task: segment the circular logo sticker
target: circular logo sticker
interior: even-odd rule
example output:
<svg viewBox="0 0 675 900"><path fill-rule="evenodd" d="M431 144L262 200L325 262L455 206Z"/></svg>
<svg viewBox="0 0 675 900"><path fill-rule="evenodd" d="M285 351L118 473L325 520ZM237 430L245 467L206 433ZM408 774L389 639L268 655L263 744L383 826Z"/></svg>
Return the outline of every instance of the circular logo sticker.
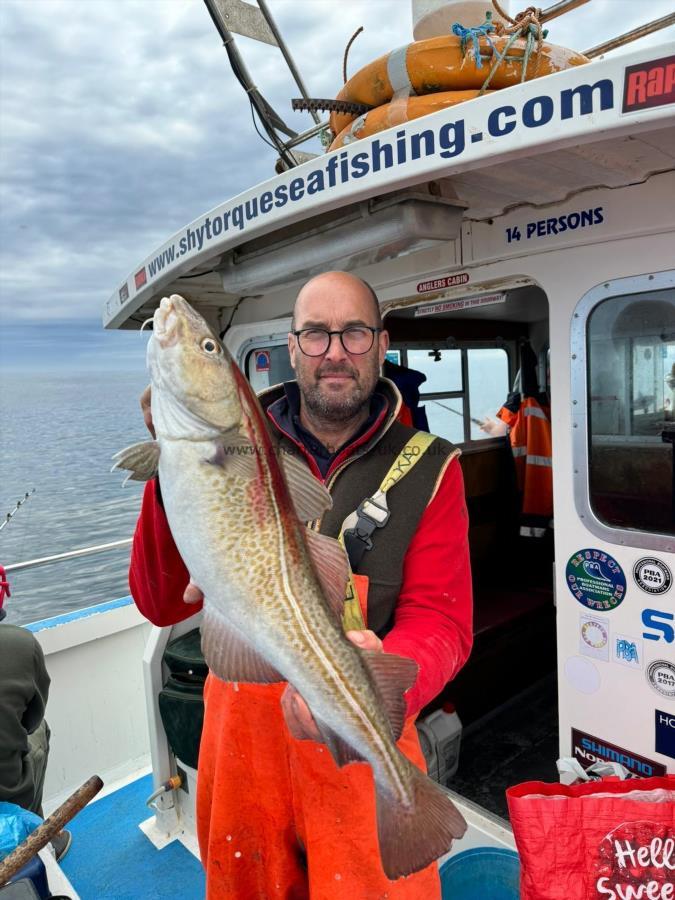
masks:
<svg viewBox="0 0 675 900"><path fill-rule="evenodd" d="M574 656L567 659L565 663L564 670L565 675L569 683L577 690L582 693L589 695L598 691L601 683L601 679L599 671L591 661L581 656Z"/></svg>
<svg viewBox="0 0 675 900"><path fill-rule="evenodd" d="M588 548L580 551L572 556L566 565L566 582L573 596L583 605L592 610L601 611L612 611L623 601L626 591L626 578L619 564L613 557L602 551Z"/></svg>
<svg viewBox="0 0 675 900"><path fill-rule="evenodd" d="M646 674L647 679L653 688L661 695L670 698L675 698L675 664L667 660L655 660L649 664Z"/></svg>
<svg viewBox="0 0 675 900"><path fill-rule="evenodd" d="M643 590L651 594L661 594L666 592L670 589L672 582L672 575L670 569L665 563L658 559L646 557L637 561L633 570L633 574L636 584Z"/></svg>
<svg viewBox="0 0 675 900"><path fill-rule="evenodd" d="M581 635L584 642L590 647L594 649L601 649L607 646L608 640L608 635L607 630L600 622L589 620L584 623L581 628Z"/></svg>

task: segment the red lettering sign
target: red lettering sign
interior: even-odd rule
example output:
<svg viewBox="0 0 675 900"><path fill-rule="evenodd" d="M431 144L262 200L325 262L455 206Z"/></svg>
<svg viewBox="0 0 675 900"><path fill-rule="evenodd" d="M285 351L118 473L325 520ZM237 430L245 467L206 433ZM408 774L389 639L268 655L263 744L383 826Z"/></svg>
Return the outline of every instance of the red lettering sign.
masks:
<svg viewBox="0 0 675 900"><path fill-rule="evenodd" d="M469 273L460 273L418 283L417 288L417 293L423 293L441 290L445 288L465 284L469 282Z"/></svg>
<svg viewBox="0 0 675 900"><path fill-rule="evenodd" d="M675 55L626 68L625 73L623 105L622 112L628 112L675 103Z"/></svg>

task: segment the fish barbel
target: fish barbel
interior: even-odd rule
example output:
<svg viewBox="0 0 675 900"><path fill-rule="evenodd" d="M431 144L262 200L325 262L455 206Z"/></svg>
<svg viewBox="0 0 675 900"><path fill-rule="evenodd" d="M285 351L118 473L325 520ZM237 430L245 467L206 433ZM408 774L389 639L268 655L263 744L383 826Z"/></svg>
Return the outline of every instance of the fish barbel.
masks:
<svg viewBox="0 0 675 900"><path fill-rule="evenodd" d="M345 635L340 621L349 569L346 556L338 541L306 528L304 522L318 519L331 504L330 494L301 461L277 448L254 392L216 335L182 297L174 295L163 299L155 312L148 352L156 440L135 445L115 455L117 467L131 470L130 477L141 481L159 473L163 503L174 540L194 582L204 592L203 651L211 672L223 681L261 683L289 681L304 698L338 766L362 760L371 764L375 780L379 847L384 872L392 880L425 867L449 850L454 838L461 837L467 826L445 790L415 767L395 746L404 724L405 702L403 695L416 679L416 663L392 654L360 651Z"/></svg>

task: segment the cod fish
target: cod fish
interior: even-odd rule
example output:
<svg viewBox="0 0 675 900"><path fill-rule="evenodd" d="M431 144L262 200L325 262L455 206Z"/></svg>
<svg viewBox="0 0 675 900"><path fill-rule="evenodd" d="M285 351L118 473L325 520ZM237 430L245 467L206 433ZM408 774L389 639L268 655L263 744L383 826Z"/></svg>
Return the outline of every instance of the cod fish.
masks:
<svg viewBox="0 0 675 900"><path fill-rule="evenodd" d="M330 495L304 464L275 446L258 400L240 370L204 320L178 294L163 298L155 313L147 354L152 386L152 412L157 440L134 445L115 455L116 467L131 470L130 478L143 481L159 473L163 502L174 540L194 582L205 593L202 648L211 672L223 681L259 683L290 682L304 698L337 765L366 760L374 774L380 855L384 871L391 881L425 867L449 850L454 838L462 837L467 825L446 791L416 768L395 746L405 719L404 693L416 678L416 663L391 654L362 652L345 637L340 620L348 575L347 559L339 542L307 528L304 523L319 518L331 503Z"/></svg>

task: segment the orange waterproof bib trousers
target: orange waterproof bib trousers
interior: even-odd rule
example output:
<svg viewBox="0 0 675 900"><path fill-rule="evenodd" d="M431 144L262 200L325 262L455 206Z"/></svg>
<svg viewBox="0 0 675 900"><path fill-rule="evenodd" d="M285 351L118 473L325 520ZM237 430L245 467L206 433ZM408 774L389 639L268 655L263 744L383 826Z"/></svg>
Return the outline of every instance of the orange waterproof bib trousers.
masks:
<svg viewBox="0 0 675 900"><path fill-rule="evenodd" d="M356 762L338 769L326 746L312 741L297 741L289 735L279 701L286 684L262 685L224 683L210 674L205 689L206 712L200 750L197 811L199 840L207 881L207 900L382 900L439 900L441 893L437 864L398 881L389 881L382 870L377 839L374 784L370 765ZM426 768L413 719L407 721L398 746L419 768Z"/></svg>

